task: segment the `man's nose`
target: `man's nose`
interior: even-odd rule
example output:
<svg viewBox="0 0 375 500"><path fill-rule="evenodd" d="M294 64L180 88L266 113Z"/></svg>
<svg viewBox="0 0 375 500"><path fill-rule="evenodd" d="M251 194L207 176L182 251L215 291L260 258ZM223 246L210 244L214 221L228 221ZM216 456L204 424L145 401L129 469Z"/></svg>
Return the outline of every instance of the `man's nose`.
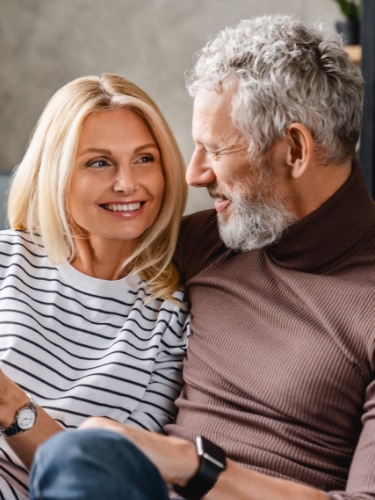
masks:
<svg viewBox="0 0 375 500"><path fill-rule="evenodd" d="M214 171L207 161L206 156L203 152L198 151L194 151L187 169L186 172L186 182L190 185L194 187L204 187L211 183L215 180L215 175Z"/></svg>

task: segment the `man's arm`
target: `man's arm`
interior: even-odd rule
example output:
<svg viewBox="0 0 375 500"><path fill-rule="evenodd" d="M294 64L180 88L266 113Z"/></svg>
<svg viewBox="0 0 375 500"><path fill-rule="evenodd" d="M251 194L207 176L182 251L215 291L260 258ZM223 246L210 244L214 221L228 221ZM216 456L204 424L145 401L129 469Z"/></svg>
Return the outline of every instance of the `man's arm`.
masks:
<svg viewBox="0 0 375 500"><path fill-rule="evenodd" d="M105 428L121 434L133 442L155 465L166 483L174 483L184 487L199 469L199 461L194 444L179 438L171 437L152 433L139 429L132 428L106 418L93 417L82 423L81 428ZM229 498L237 500L262 500L266 499L279 500L327 500L328 496L323 492L291 481L270 477L243 467L231 460L227 460L227 469L221 473L215 487L205 496L205 500L225 500Z"/></svg>

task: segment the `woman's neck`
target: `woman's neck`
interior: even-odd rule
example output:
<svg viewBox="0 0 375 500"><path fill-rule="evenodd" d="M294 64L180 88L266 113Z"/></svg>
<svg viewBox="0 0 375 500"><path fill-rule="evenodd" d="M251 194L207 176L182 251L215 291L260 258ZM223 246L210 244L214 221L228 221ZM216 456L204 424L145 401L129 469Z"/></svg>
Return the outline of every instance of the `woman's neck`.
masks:
<svg viewBox="0 0 375 500"><path fill-rule="evenodd" d="M122 278L130 272L131 268L130 264L124 267L123 262L131 256L135 249L135 242L130 242L116 241L94 242L89 238L86 239L76 238L77 255L70 264L84 274L97 278L105 280L117 280Z"/></svg>

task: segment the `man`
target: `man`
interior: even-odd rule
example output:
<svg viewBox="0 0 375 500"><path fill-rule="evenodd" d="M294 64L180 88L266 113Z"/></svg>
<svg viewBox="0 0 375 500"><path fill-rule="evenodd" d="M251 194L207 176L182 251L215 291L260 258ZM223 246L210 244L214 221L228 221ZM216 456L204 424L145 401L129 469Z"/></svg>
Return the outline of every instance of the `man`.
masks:
<svg viewBox="0 0 375 500"><path fill-rule="evenodd" d="M153 434L104 419L88 419L82 431L63 432L41 447L32 470L32 498L74 498L111 498L168 499L166 484L173 483L176 491L185 498L270 500L297 499L365 500L375 498L375 384L374 380L375 242L375 207L367 192L355 154L361 124L362 78L344 51L341 42L289 16L266 16L241 22L237 27L225 29L201 51L188 85L194 100L193 131L195 150L186 176L189 184L207 188L215 200L215 210L189 216L183 222L177 258L190 294L192 329L184 371L185 386L177 402L179 412L175 423L165 429L170 436ZM197 448L192 442L198 435Z"/></svg>

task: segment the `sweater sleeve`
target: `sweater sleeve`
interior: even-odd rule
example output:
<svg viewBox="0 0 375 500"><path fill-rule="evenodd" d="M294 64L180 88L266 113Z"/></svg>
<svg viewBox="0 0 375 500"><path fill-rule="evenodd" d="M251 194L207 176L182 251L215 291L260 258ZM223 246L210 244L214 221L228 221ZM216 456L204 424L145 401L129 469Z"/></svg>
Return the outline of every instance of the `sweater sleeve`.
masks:
<svg viewBox="0 0 375 500"><path fill-rule="evenodd" d="M175 418L176 408L174 402L182 389L182 367L187 347L187 343L190 330L189 323L190 317L183 304L174 306L167 302L161 311L153 334L160 335L160 341L153 368L148 385L145 390L143 397L134 410L127 419L126 424L152 431L161 432L164 426Z"/></svg>
<svg viewBox="0 0 375 500"><path fill-rule="evenodd" d="M364 412L362 419L363 427L360 436L352 461L345 491L331 491L327 497L331 500L375 500L375 401L375 380L370 384L367 388L365 397Z"/></svg>

